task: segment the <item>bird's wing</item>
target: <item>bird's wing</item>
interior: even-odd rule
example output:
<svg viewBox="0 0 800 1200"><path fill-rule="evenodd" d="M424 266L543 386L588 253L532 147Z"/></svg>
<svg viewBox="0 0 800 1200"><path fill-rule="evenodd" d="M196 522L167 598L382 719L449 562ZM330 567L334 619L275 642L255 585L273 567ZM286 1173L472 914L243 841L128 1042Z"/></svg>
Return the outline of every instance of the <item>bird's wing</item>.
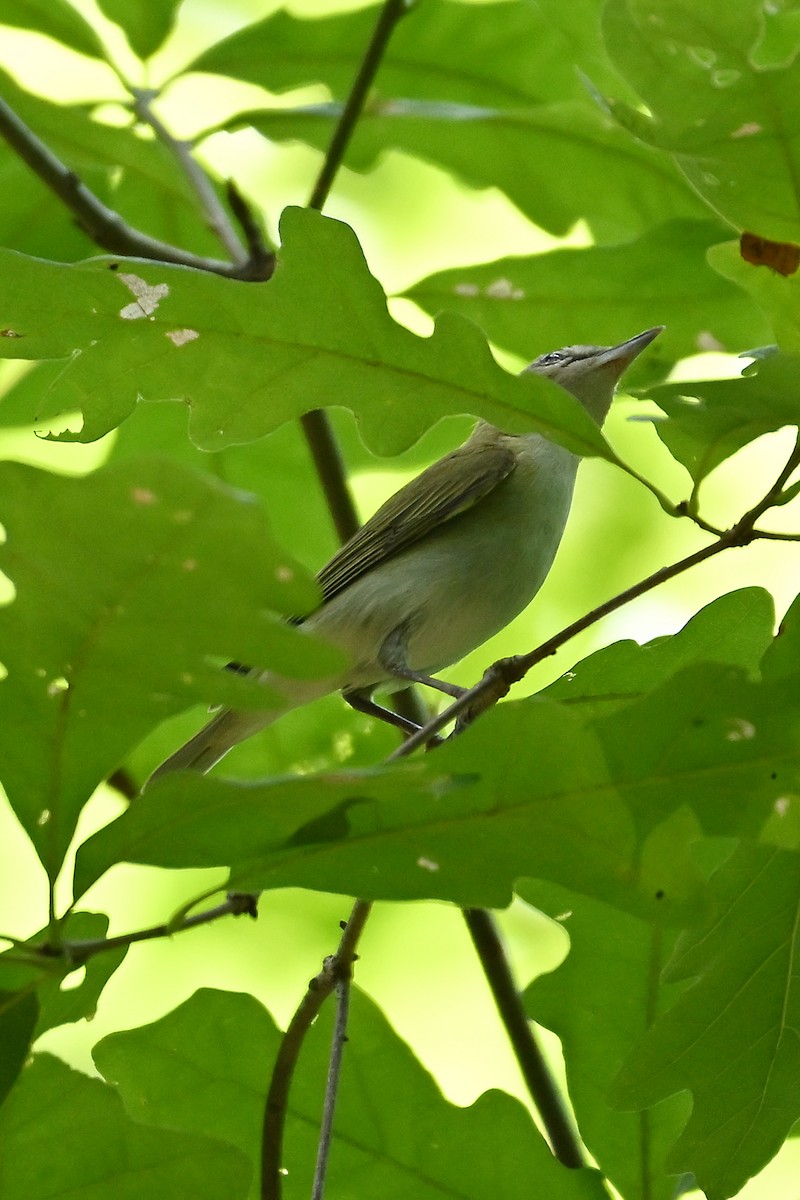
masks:
<svg viewBox="0 0 800 1200"><path fill-rule="evenodd" d="M514 470L516 459L511 449L504 446L468 443L431 466L391 497L333 557L317 576L326 602L367 572L432 532L444 522L462 513L480 501Z"/></svg>

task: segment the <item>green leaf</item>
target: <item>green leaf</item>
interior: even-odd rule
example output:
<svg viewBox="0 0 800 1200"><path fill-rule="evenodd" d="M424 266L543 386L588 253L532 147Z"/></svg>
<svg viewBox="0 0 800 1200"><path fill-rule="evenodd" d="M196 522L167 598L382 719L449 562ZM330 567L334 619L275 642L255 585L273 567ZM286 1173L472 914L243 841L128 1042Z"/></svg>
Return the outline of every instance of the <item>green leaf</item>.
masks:
<svg viewBox="0 0 800 1200"><path fill-rule="evenodd" d="M659 637L641 646L632 640L616 642L595 652L547 688L543 694L567 704L578 706L593 717L602 716L651 691L692 663L711 662L741 667L752 675L757 673L762 656L771 644L775 620L774 602L769 592L752 586L723 595L699 611L680 631L669 637Z"/></svg>
<svg viewBox="0 0 800 1200"><path fill-rule="evenodd" d="M800 354L800 275L796 272L786 278L766 266L757 266L747 262L742 258L738 242L727 242L709 248L708 257L710 265L723 276L737 285L749 294L767 317L773 332L764 340L771 341L773 335L785 353L796 355ZM753 340L761 341L760 335Z"/></svg>
<svg viewBox="0 0 800 1200"><path fill-rule="evenodd" d="M60 978L50 971L39 989L40 1012L36 1028L36 1038L52 1028L82 1020L89 1020L95 1015L100 995L109 979L125 959L128 947L124 945L93 956L74 974L78 977L70 979L73 970L65 960ZM60 928L61 937L77 949L79 942L107 937L109 921L105 914L86 912L71 912Z"/></svg>
<svg viewBox="0 0 800 1200"><path fill-rule="evenodd" d="M602 37L601 18L605 0L571 0L567 6L559 0L537 0L536 6L552 28L558 30L562 43L562 54L574 62L573 70L577 76L578 67L591 88L607 88L617 94L627 95L627 87L624 80L615 69L609 57ZM635 100L635 92L631 91L630 99Z"/></svg>
<svg viewBox="0 0 800 1200"><path fill-rule="evenodd" d="M96 1067L117 1090L130 1114L149 1125L168 1126L185 1133L217 1138L241 1151L252 1162L255 1176L248 1195L257 1196L264 1100L282 1035L261 1003L253 995L202 988L172 1011L153 1023L105 1036L92 1051Z"/></svg>
<svg viewBox="0 0 800 1200"><path fill-rule="evenodd" d="M648 856L647 839L679 809L690 807L704 833L724 837L759 834L782 796L800 790L800 691L796 674L768 685L752 683L734 668L707 664L685 669L645 697L592 724L563 705L539 699L503 705L483 717L468 732L420 763L366 771L339 771L249 784L187 774L160 779L136 804L80 847L75 868L78 895L118 860L168 867L230 866L237 891L296 886L378 899L440 898L464 905L499 907L509 903L514 882L523 876L550 880L643 917L682 922L696 911L697 898L681 862L676 874L667 855Z"/></svg>
<svg viewBox="0 0 800 1200"><path fill-rule="evenodd" d="M640 912L651 913L657 888L649 874L642 888L631 815L610 786L599 742L574 715L552 704L532 701L505 705L481 719L469 733L422 762L366 771L344 770L252 784L188 775L160 779L124 814L88 840L77 852L75 887L78 895L118 860L173 867L230 865L236 890L300 886L370 898L401 899L441 898L463 905L501 907L509 904L514 881L523 876L549 878ZM673 898L677 912L686 897Z"/></svg>
<svg viewBox="0 0 800 1200"><path fill-rule="evenodd" d="M304 412L326 404L345 404L358 414L366 441L384 454L404 449L441 416L468 411L513 432L536 429L580 454L612 455L597 426L576 399L544 378L532 375L512 376L497 366L480 331L462 318L447 314L429 339L416 336L390 319L382 289L369 273L352 231L341 223L301 209L287 209L281 223L284 242L279 268L269 284L253 285L165 265L107 262L65 267L0 252L0 283L6 323L16 336L1 339L6 356L18 358L69 358L39 417L80 407L85 415L82 433L62 435L65 440L94 440L126 419L140 400L184 399L190 406L192 438L206 451L255 439Z"/></svg>
<svg viewBox="0 0 800 1200"><path fill-rule="evenodd" d="M350 812L362 807L389 806L403 796L409 806L430 805L432 791L440 791L446 796L454 787L445 774L432 774L421 764L405 764L390 771L378 769L342 770L305 776L279 777L252 786L184 773L167 776L150 785L128 810L80 846L75 867L76 896L82 893L117 861L152 862L171 867L249 862L274 848L295 847L301 858L317 843L331 847L348 834ZM347 885L330 890L349 892Z"/></svg>
<svg viewBox="0 0 800 1200"><path fill-rule="evenodd" d="M563 49L564 40L534 7L513 2L465 5L444 0L428 0L414 7L397 26L383 56L375 85L378 94L486 105L515 104L580 94L580 88ZM220 74L263 86L275 93L318 82L325 84L338 99L346 98L381 10L375 5L357 11L314 20L280 11L225 38L201 54L185 70Z"/></svg>
<svg viewBox="0 0 800 1200"><path fill-rule="evenodd" d="M762 662L762 671L766 680L773 680L793 675L800 660L800 594L792 603L781 622L778 635L767 649Z"/></svg>
<svg viewBox="0 0 800 1200"><path fill-rule="evenodd" d="M0 553L0 564L16 588L16 601L0 610L0 634L8 676L0 685L0 711L3 715L2 774L10 801L52 877L56 876L80 809L97 784L156 723L189 704L208 699L262 708L269 699L255 682L218 668L227 661L256 662L292 676L312 676L338 669L342 657L289 626L277 615L303 612L316 603L317 589L297 564L271 540L263 515L251 499L164 460L139 460L80 479L63 478L10 462L0 467L7 541Z"/></svg>
<svg viewBox="0 0 800 1200"><path fill-rule="evenodd" d="M796 969L800 904L800 856L745 843L713 878L718 910L705 928L683 935L666 976L671 980L690 979L694 982L643 1038L619 1076L617 1094L620 1103L641 1107L686 1088L693 1093L692 1115L668 1160L673 1170L692 1171L710 1200L730 1198L774 1155L800 1114L797 1085L800 1068L799 1014Z"/></svg>
<svg viewBox="0 0 800 1200"><path fill-rule="evenodd" d="M164 1129L155 1130L133 1122L124 1113L121 1102L111 1087L73 1071L53 1056L39 1055L25 1068L17 1086L0 1113L0 1192L5 1200L34 1200L71 1195L86 1200L141 1200L145 1196L191 1197L195 1200L239 1200L246 1195L251 1170L241 1153L223 1142Z"/></svg>
<svg viewBox="0 0 800 1200"><path fill-rule="evenodd" d="M611 1085L626 1058L660 1012L668 1008L682 988L661 986L659 976L675 939L674 935L601 903L549 884L525 882L519 892L524 899L563 923L570 936L570 952L557 971L537 978L526 990L524 1000L529 1016L557 1034L563 1047L570 1096L583 1140L600 1168L626 1200L673 1200L677 1181L664 1170L667 1151L683 1128L689 1107L685 1097L672 1098L643 1113L619 1113L608 1103Z"/></svg>
<svg viewBox="0 0 800 1200"><path fill-rule="evenodd" d="M29 168L4 142L0 147L0 239L3 245L12 246L23 252L40 257L60 258L66 261L83 257L92 252L92 244L58 199L45 188Z"/></svg>
<svg viewBox="0 0 800 1200"><path fill-rule="evenodd" d="M154 5L151 0L98 0L98 6L106 17L123 28L130 46L141 59L147 59L158 49L173 29L177 10L183 0L160 0Z"/></svg>
<svg viewBox="0 0 800 1200"><path fill-rule="evenodd" d="M670 163L620 132L588 99L573 66L574 31L542 16L535 5L509 3L464 5L443 0L428 0L414 8L399 24L389 44L369 102L347 150L347 164L365 171L392 145L448 168L476 187L500 186L527 215L544 227L562 233L582 217L603 240L623 238L643 230L651 218L697 214L699 206ZM377 18L376 7L314 22L278 13L227 38L192 62L190 69L215 72L260 84L274 92L317 82L326 85L336 102L346 98ZM341 107L335 104L303 111L251 113L244 117L272 139L298 138L324 150ZM604 179L604 186L587 193L580 182L589 174Z"/></svg>
<svg viewBox="0 0 800 1200"><path fill-rule="evenodd" d="M100 59L105 59L105 51L102 43L89 23L65 0L0 0L0 24L29 29L46 35L83 54Z"/></svg>
<svg viewBox="0 0 800 1200"><path fill-rule="evenodd" d="M0 1107L13 1087L27 1059L37 1022L39 1011L38 999L34 990L26 989L10 991L0 990L0 1044L4 1050L0 1058ZM3 1153L0 1149L0 1162Z"/></svg>
<svg viewBox="0 0 800 1200"><path fill-rule="evenodd" d="M733 351L772 335L756 309L704 262L706 250L725 233L720 226L700 221L675 221L651 228L637 240L616 246L562 250L442 271L414 285L403 293L433 315L446 308L463 314L481 326L492 341L516 353L531 356L533 330L540 350L568 344L613 344L637 330L660 322L667 326L651 353L647 353L637 377L632 371L627 381L634 384L663 377L666 365L713 345Z"/></svg>
<svg viewBox="0 0 800 1200"><path fill-rule="evenodd" d="M652 387L647 393L667 415L668 420L655 422L656 431L673 456L686 467L695 482L699 483L718 466L746 444L767 433L787 425L798 425L800 421L800 402L796 385L800 358L779 354L762 360L750 367L747 375L736 379L689 381Z"/></svg>
<svg viewBox="0 0 800 1200"><path fill-rule="evenodd" d="M375 100L363 114L345 153L345 165L362 172L372 169L391 147L444 167L471 186L480 188L499 187L533 222L555 234L565 235L578 220L586 220L598 242L618 242L640 234L654 222L707 215L665 155L635 141L612 120L586 100L568 100L527 108L503 108L400 99ZM343 106L332 102L295 109L280 108L246 111L217 127L229 130L251 125L271 140L305 142L324 151L328 145ZM603 186L586 191L585 178L603 179Z"/></svg>
<svg viewBox="0 0 800 1200"><path fill-rule="evenodd" d="M45 941L46 929L31 937L28 944L16 944L0 955L0 1044L4 1048L0 1060L0 1105L15 1082L27 1059L32 1042L52 1027L94 1017L100 993L113 972L119 967L127 952L127 947L123 946L92 958L83 966L76 968L68 955L36 953ZM105 936L108 926L108 918L98 913L69 913L61 931L71 943Z"/></svg>
<svg viewBox="0 0 800 1200"><path fill-rule="evenodd" d="M698 664L686 668L645 697L597 721L594 727L603 747L609 773L633 814L637 829L642 836L682 805L690 807L709 836L757 836L782 795L800 789L800 693L796 664L794 673L778 680L761 683L749 681L741 670L716 664Z"/></svg>
<svg viewBox="0 0 800 1200"><path fill-rule="evenodd" d="M557 1200L601 1200L606 1194L595 1171L565 1169L553 1157L521 1103L499 1092L488 1093L467 1109L446 1103L432 1080L368 998L353 989L327 1186L330 1196L379 1196L394 1200L413 1194L416 1200L442 1200L446 1197L520 1196L533 1189ZM150 1122L225 1139L248 1154L258 1171L264 1098L280 1037L268 1015L252 997L204 989L157 1023L107 1037L94 1050L99 1069L117 1083L129 1109ZM331 1035L332 1005L326 1007L307 1036L290 1095L282 1163L286 1200L299 1200L309 1194Z"/></svg>
<svg viewBox="0 0 800 1200"><path fill-rule="evenodd" d="M603 29L607 50L618 70L636 90L649 111L647 116L625 105L612 105L612 110L639 138L672 154L691 184L711 208L735 226L777 241L796 240L800 213L797 183L800 161L800 62L786 55L783 62L756 63L753 58L762 32L764 7L758 0L743 0L733 5L724 0L706 0L701 7L692 0L610 0L603 12Z"/></svg>

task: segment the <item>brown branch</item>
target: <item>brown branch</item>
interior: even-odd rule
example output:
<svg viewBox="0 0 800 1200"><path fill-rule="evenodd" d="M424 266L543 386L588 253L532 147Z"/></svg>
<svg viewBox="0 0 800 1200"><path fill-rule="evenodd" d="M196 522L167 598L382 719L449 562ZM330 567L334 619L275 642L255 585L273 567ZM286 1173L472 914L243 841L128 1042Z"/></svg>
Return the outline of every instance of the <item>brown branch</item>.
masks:
<svg viewBox="0 0 800 1200"><path fill-rule="evenodd" d="M319 174L308 202L308 207L319 211L323 208L341 164L391 36L397 24L410 8L409 0L385 0L366 50L331 139ZM345 471L328 416L319 410L312 410L302 417L302 426L338 535L342 541L346 541L358 530L359 522L351 494L347 485Z"/></svg>
<svg viewBox="0 0 800 1200"><path fill-rule="evenodd" d="M327 198L336 175L342 163L346 150L362 112L369 90L373 83L391 37L397 24L411 9L413 0L385 0L355 79L341 113L309 202L308 207L321 210Z"/></svg>
<svg viewBox="0 0 800 1200"><path fill-rule="evenodd" d="M320 410L312 410L301 416L301 424L327 504L339 539L344 543L355 533L360 524L352 496L346 481L346 475L341 453L327 414Z"/></svg>
<svg viewBox="0 0 800 1200"><path fill-rule="evenodd" d="M249 203L238 189L234 180L230 179L226 181L226 194L231 210L241 229L247 246L249 261L254 264L261 264L265 279L269 278L274 271L275 259L274 251L267 245L262 227Z"/></svg>
<svg viewBox="0 0 800 1200"><path fill-rule="evenodd" d="M262 262L230 263L199 255L156 239L130 226L113 210L109 208L54 154L0 97L0 133L19 156L74 215L81 229L102 249L114 254L180 265L230 278L253 281L269 278Z"/></svg>
<svg viewBox="0 0 800 1200"><path fill-rule="evenodd" d="M483 909L463 909L464 918L526 1085L544 1125L555 1156L564 1165L570 1168L579 1168L586 1165L578 1134L560 1091L554 1080L522 1003L496 923L490 913Z"/></svg>
<svg viewBox="0 0 800 1200"><path fill-rule="evenodd" d="M77 967L96 955L141 942L169 937L174 934L211 923L223 917L245 915L256 918L256 896L244 893L230 893L222 903L201 913L186 917L176 924L167 923L108 938L89 939L64 942L56 946L46 944L33 948L37 956L50 958L61 957Z"/></svg>
<svg viewBox="0 0 800 1200"><path fill-rule="evenodd" d="M756 540L774 537L771 533L757 529L754 524L769 508L782 503L783 488L800 463L800 431L795 445L786 463L768 492L732 526L719 534L716 541L685 557L659 570L591 610L529 653L498 660L489 667L480 681L414 733L387 758L387 763L406 756L430 741L433 735L456 719L457 732L506 695L514 683L518 682L538 663L551 656L574 637L604 617L680 574L730 548L747 545Z"/></svg>
<svg viewBox="0 0 800 1200"><path fill-rule="evenodd" d="M350 995L352 980L352 968L344 964L336 985L337 1005L328 1070L312 1192L312 1200L322 1200L333 1135L333 1122L340 1079L344 1046L347 1040Z"/></svg>
<svg viewBox="0 0 800 1200"><path fill-rule="evenodd" d="M349 979L357 945L372 907L368 902L356 899L336 953L325 960L321 971L312 980L285 1033L278 1051L265 1106L262 1135L261 1200L280 1200L282 1192L282 1157L283 1135L292 1079L304 1040L325 1001L342 979Z"/></svg>

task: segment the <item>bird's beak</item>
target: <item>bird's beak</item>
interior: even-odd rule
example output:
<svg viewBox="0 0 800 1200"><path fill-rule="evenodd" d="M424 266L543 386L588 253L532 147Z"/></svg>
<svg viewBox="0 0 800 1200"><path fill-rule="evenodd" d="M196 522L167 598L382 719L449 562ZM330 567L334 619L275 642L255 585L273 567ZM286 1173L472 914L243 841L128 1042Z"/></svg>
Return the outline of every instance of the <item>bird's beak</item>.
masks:
<svg viewBox="0 0 800 1200"><path fill-rule="evenodd" d="M631 338L620 344L602 351L598 356L596 362L596 369L603 369L613 373L615 379L619 379L629 364L666 328L662 325L651 328Z"/></svg>

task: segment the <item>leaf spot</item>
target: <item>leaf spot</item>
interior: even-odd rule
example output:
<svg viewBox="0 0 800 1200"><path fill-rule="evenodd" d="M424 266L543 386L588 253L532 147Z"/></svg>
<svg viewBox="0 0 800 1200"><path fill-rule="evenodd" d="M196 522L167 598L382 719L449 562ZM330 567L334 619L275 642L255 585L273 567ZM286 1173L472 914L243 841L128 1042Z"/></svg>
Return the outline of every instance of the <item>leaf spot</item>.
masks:
<svg viewBox="0 0 800 1200"><path fill-rule="evenodd" d="M39 814L37 818L37 826L42 827L46 825L51 820L51 810L44 808Z"/></svg>
<svg viewBox="0 0 800 1200"><path fill-rule="evenodd" d="M755 737L756 729L752 723L742 718L737 718L728 722L729 728L726 734L726 740L733 742L751 740Z"/></svg>
<svg viewBox="0 0 800 1200"><path fill-rule="evenodd" d="M486 291L486 295L493 299L510 299L514 300L523 299L525 294L522 289L515 288L511 281L505 278L499 278L487 286Z"/></svg>
<svg viewBox="0 0 800 1200"><path fill-rule="evenodd" d="M189 572L195 571L197 568L197 560L193 559L185 559L181 564L182 570Z"/></svg>
<svg viewBox="0 0 800 1200"><path fill-rule="evenodd" d="M431 860L424 857L417 858L417 866L430 872L437 872L440 868L439 864Z"/></svg>
<svg viewBox="0 0 800 1200"><path fill-rule="evenodd" d="M284 564L277 567L275 571L275 576L278 581L282 583L291 583L294 579L294 572L290 566Z"/></svg>
<svg viewBox="0 0 800 1200"><path fill-rule="evenodd" d="M0 336L11 339L15 339L24 337L24 334L10 328L7 328L0 330Z"/></svg>
<svg viewBox="0 0 800 1200"><path fill-rule="evenodd" d="M745 122L730 134L730 139L735 139L753 136L762 132L762 126L757 122Z"/></svg>
<svg viewBox="0 0 800 1200"><path fill-rule="evenodd" d="M50 681L47 686L47 694L52 697L68 690L69 688L69 684L65 677L59 677Z"/></svg>
<svg viewBox="0 0 800 1200"><path fill-rule="evenodd" d="M177 348L199 338L199 334L196 330L185 328L166 331L165 335Z"/></svg>
<svg viewBox="0 0 800 1200"><path fill-rule="evenodd" d="M131 490L131 498L135 504L142 505L153 505L156 501L156 495L149 489L137 487Z"/></svg>
<svg viewBox="0 0 800 1200"><path fill-rule="evenodd" d="M738 82L741 78L741 72L734 68L722 68L712 72L711 77L711 83L713 87L721 90L729 87Z"/></svg>
<svg viewBox="0 0 800 1200"><path fill-rule="evenodd" d="M120 273L119 277L135 297L134 303L124 306L120 311L119 316L127 320L136 320L151 316L157 309L161 300L169 294L169 287L165 284L150 285L139 276L129 273Z"/></svg>

